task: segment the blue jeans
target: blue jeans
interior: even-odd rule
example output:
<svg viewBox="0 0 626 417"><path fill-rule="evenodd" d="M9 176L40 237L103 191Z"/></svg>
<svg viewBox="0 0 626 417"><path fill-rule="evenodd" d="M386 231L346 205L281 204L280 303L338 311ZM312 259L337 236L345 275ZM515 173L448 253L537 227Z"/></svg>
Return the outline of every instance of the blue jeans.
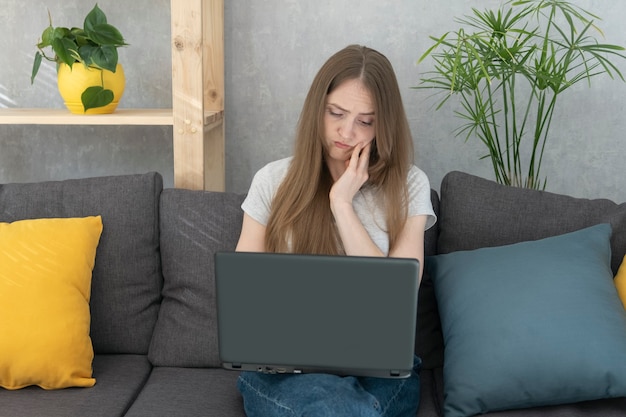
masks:
<svg viewBox="0 0 626 417"><path fill-rule="evenodd" d="M402 379L395 379L347 376L343 377L327 374L266 374L255 372L242 372L238 380L238 387L243 397L245 412L248 417L323 417L327 416L394 417L416 417L419 401L419 371L421 367L421 360L416 356L413 371L410 377Z"/></svg>

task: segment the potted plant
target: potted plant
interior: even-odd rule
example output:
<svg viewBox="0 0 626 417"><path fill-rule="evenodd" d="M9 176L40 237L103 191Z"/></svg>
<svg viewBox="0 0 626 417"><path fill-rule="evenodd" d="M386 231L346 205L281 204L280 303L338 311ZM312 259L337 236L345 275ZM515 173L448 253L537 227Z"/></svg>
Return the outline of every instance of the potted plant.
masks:
<svg viewBox="0 0 626 417"><path fill-rule="evenodd" d="M118 29L108 23L105 13L96 4L84 19L83 28L53 27L49 11L50 25L43 31L34 60L30 83L34 82L43 58L57 63L59 89L69 110L74 113L85 113L92 108L91 113L110 113L114 111L123 93L125 81L122 65L118 63L118 47L126 45L123 37ZM54 56L47 55L45 51L49 46Z"/></svg>
<svg viewBox="0 0 626 417"><path fill-rule="evenodd" d="M474 135L488 148L488 154L482 158L491 158L496 179L499 183L535 189L545 189L547 180L540 177L541 164L557 100L565 90L582 81L590 84L593 77L604 74L625 79L610 58L623 58L624 47L599 42L592 36L592 32L602 33L594 22L600 18L564 0L509 0L496 10L480 11L474 8L473 13L457 20L462 26L439 37L430 37L435 43L419 58L419 63L429 56L434 60L434 69L425 73L416 88L438 89L443 94L438 102L438 110L454 96L459 98L460 106L455 113L462 121L456 132L457 136L463 134L466 140Z"/></svg>

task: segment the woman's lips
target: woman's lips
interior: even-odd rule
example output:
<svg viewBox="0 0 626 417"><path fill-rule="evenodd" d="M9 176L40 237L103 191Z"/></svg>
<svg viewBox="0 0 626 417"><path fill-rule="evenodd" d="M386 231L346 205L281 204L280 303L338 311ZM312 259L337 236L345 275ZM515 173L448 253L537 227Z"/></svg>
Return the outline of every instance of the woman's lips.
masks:
<svg viewBox="0 0 626 417"><path fill-rule="evenodd" d="M352 148L352 146L346 144L341 142L335 141L334 143L336 147L340 149L345 150Z"/></svg>

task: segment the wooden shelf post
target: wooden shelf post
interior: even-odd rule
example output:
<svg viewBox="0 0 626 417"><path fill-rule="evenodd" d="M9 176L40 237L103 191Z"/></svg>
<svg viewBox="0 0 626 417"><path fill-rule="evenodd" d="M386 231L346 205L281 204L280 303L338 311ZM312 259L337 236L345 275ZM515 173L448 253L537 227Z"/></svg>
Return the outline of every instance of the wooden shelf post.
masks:
<svg viewBox="0 0 626 417"><path fill-rule="evenodd" d="M225 187L224 92L224 0L171 0L173 124L174 182L177 188L199 189L223 191Z"/></svg>

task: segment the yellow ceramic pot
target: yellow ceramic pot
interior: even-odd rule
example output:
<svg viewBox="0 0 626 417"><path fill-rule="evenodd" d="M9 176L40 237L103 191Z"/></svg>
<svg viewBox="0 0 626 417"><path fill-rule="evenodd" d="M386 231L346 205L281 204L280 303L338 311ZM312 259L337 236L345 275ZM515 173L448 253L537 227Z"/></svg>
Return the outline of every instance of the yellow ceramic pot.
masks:
<svg viewBox="0 0 626 417"><path fill-rule="evenodd" d="M71 68L65 64L60 65L58 71L58 85L59 91L67 107L71 113L80 114L104 114L113 113L117 107L125 89L125 76L122 66L118 63L115 72L86 67L81 63L75 63ZM103 107L91 108L85 112L81 99L81 96L85 89L92 86L102 86L102 79L104 82L104 88L112 91L114 95L113 101L109 104Z"/></svg>

